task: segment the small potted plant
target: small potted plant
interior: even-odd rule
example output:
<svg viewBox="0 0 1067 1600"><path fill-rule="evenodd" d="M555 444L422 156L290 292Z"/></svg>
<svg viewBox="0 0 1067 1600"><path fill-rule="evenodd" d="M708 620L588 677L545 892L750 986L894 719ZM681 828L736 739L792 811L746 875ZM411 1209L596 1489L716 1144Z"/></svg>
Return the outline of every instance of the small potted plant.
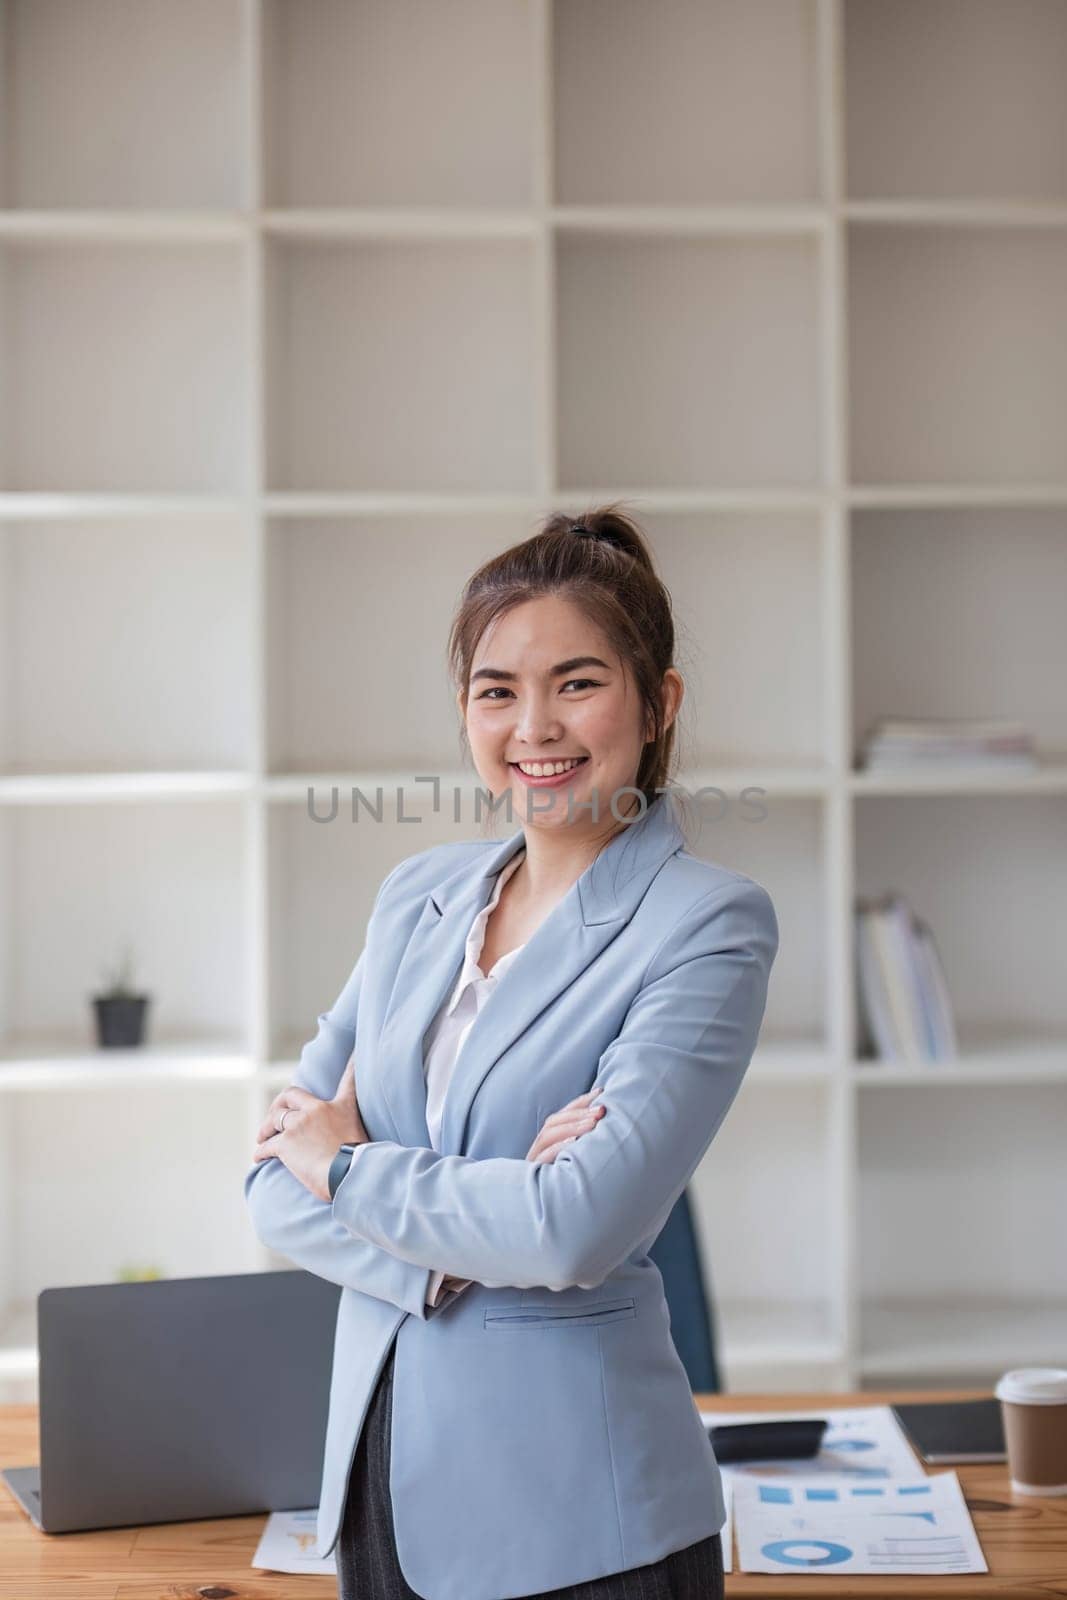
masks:
<svg viewBox="0 0 1067 1600"><path fill-rule="evenodd" d="M133 966L131 954L128 949L122 961L105 980L105 986L100 993L92 996L96 1017L98 1044L103 1048L129 1048L142 1044L147 1009L151 998L149 994L135 991L132 984Z"/></svg>

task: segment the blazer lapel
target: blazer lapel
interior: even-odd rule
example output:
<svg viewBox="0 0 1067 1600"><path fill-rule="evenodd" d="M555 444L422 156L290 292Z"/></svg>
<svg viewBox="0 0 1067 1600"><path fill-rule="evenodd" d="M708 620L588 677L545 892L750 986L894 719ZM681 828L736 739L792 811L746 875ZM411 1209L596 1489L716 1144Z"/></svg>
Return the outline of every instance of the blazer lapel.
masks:
<svg viewBox="0 0 1067 1600"><path fill-rule="evenodd" d="M428 1147L432 1145L426 1119L426 1086L423 1059L424 1038L440 1007L456 981L463 962L467 937L474 919L491 897L495 875L525 842L521 829L506 840L489 843L485 851L437 882L427 893L418 919L399 962L380 1031L378 1051L382 1066L379 1086L401 1144Z"/></svg>
<svg viewBox="0 0 1067 1600"><path fill-rule="evenodd" d="M614 939L633 914L662 863L686 842L670 791L660 795L641 818L620 831L572 885L519 952L502 985L484 1005L466 1037L446 1092L439 1146L442 1154L462 1154L469 1109L483 1080L502 1055ZM472 921L491 897L495 876L526 841L522 830L491 846L471 864L465 863L431 887L400 962L380 1036L382 1071L380 1088L402 1143L429 1147L423 1054L425 1034L458 977Z"/></svg>

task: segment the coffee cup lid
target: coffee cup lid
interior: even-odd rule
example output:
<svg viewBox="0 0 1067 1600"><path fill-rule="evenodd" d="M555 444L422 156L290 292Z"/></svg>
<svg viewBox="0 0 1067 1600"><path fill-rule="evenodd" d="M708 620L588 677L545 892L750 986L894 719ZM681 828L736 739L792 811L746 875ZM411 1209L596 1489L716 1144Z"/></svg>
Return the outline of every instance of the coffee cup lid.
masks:
<svg viewBox="0 0 1067 1600"><path fill-rule="evenodd" d="M1011 1370L1002 1375L997 1384L995 1394L1000 1400L1022 1405L1067 1404L1067 1370L1063 1369L1035 1367Z"/></svg>

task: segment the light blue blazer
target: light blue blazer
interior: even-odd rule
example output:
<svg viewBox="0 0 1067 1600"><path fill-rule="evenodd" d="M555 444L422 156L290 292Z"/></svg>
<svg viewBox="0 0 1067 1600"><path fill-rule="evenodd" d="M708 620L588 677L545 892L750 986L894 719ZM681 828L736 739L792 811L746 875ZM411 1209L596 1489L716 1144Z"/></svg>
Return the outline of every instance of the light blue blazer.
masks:
<svg viewBox="0 0 1067 1600"><path fill-rule="evenodd" d="M301 1266L341 1287L317 1532L320 1555L335 1548L352 1462L369 1399L395 1336L390 1485L399 1563L410 1586L427 1600L497 1600L555 1589L655 1561L719 1531L725 1518L719 1469L670 1332L661 1275L647 1253L730 1108L757 1042L779 930L769 894L751 879L688 853L676 798L667 790L603 848L536 930L476 1019L448 1083L439 1152L430 1148L422 1039L460 970L470 925L524 836L445 843L406 858L381 884L357 966L301 1055L294 1082L321 1098L332 1098L354 1048L359 1109L373 1143L353 1164L330 1205L313 1197L277 1158L254 1164L244 1189L257 1236ZM548 1164L524 1159L546 1116L596 1085L607 1114ZM428 1309L424 1294L436 1268L476 1282Z"/></svg>

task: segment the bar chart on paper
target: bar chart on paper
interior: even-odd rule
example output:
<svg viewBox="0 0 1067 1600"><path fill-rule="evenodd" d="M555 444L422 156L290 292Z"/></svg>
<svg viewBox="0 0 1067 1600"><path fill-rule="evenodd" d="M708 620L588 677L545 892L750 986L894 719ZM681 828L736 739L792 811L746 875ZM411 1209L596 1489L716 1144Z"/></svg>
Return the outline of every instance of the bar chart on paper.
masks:
<svg viewBox="0 0 1067 1600"><path fill-rule="evenodd" d="M988 1570L955 1471L915 1479L865 1483L852 1478L835 1479L825 1476L809 1483L798 1478L762 1479L741 1476L733 1484L733 1510L741 1570L748 1572L781 1573L830 1569L842 1573L926 1574L984 1572Z"/></svg>

